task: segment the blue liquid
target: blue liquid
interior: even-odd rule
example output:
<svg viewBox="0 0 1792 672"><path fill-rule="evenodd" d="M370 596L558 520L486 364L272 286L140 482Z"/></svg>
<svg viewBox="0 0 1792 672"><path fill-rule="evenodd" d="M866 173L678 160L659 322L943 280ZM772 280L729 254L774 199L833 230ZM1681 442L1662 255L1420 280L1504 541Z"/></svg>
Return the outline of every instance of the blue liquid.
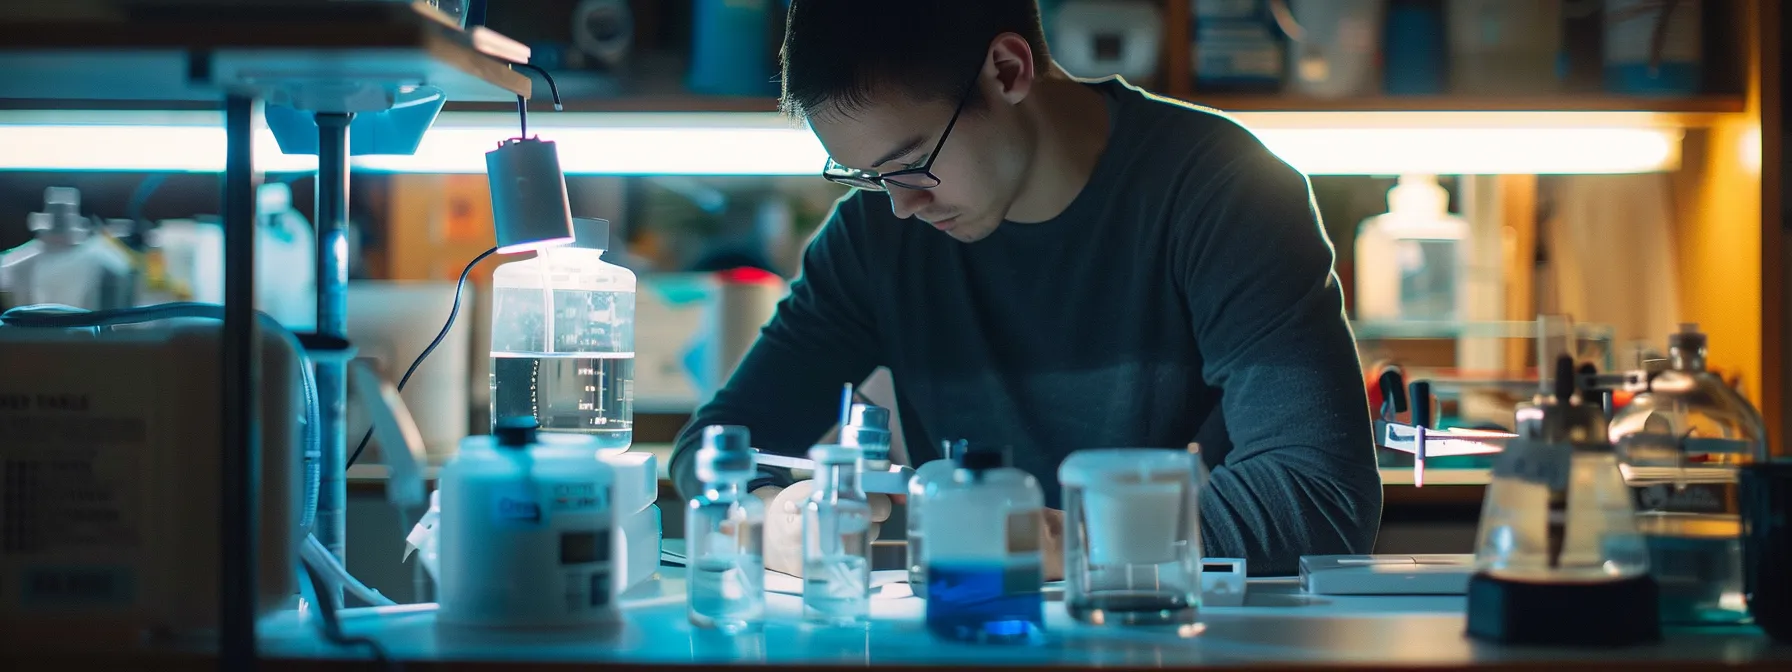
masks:
<svg viewBox="0 0 1792 672"><path fill-rule="evenodd" d="M1041 565L1037 564L1014 565L971 563L930 563L927 568L926 624L930 631L945 638L978 643L1035 643L1043 641L1044 626Z"/></svg>

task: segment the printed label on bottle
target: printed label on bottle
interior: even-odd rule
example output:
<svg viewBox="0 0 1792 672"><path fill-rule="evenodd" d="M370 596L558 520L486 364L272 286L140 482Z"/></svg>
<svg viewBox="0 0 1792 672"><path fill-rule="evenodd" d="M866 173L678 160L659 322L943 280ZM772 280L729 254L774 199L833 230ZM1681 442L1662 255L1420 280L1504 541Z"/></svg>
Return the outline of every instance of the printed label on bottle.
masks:
<svg viewBox="0 0 1792 672"><path fill-rule="evenodd" d="M143 500L153 423L153 397L148 395L91 393L27 393L0 391L0 502L0 554L13 555L78 551L97 552L134 551L144 544ZM72 577L66 586L95 585L99 582ZM36 378L26 371L17 379L23 382Z"/></svg>
<svg viewBox="0 0 1792 672"><path fill-rule="evenodd" d="M1009 513L1006 522L1006 552L1011 555L1017 554L1038 553L1042 548L1042 541L1040 532L1041 522L1041 510L1024 510Z"/></svg>

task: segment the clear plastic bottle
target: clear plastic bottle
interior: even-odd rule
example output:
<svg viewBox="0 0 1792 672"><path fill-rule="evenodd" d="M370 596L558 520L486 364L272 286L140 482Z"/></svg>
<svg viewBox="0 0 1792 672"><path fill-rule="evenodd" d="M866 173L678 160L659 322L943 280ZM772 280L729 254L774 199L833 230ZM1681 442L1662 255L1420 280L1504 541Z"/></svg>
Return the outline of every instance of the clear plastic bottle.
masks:
<svg viewBox="0 0 1792 672"><path fill-rule="evenodd" d="M704 429L703 443L696 456L695 471L705 491L688 503L686 525L690 574L687 585L689 618L694 626L735 633L762 629L765 609L762 538L765 515L764 504L745 489L756 475L755 458L747 428L739 426L709 426Z"/></svg>
<svg viewBox="0 0 1792 672"><path fill-rule="evenodd" d="M802 523L804 546L804 620L813 623L842 626L864 626L869 617L870 561L870 506L858 478L860 457L858 449L839 445L821 445L811 449L808 456L816 464L815 489L804 509Z"/></svg>
<svg viewBox="0 0 1792 672"><path fill-rule="evenodd" d="M1669 337L1669 368L1652 377L1648 388L1612 419L1609 430L1621 460L1621 470L1634 494L1639 526L1649 546L1653 571L1659 587L1662 620L1668 623L1720 623L1746 621L1748 616L1742 585L1741 524L1738 491L1738 468L1766 458L1765 425L1755 407L1706 367L1706 336L1689 323Z"/></svg>
<svg viewBox="0 0 1792 672"><path fill-rule="evenodd" d="M534 258L504 264L494 271L491 358L491 415L494 419L513 416L534 416L544 432L565 432L591 435L607 450L625 449L632 443L634 336L636 278L632 272L600 259L608 242L608 223L603 220L575 218L575 243L540 250Z"/></svg>
<svg viewBox="0 0 1792 672"><path fill-rule="evenodd" d="M1431 175L1403 175L1388 194L1389 212L1362 221L1355 244L1355 317L1364 320L1404 320L1445 321L1459 318L1458 308L1466 288L1469 228L1467 221L1448 213L1448 194Z"/></svg>
<svg viewBox="0 0 1792 672"><path fill-rule="evenodd" d="M928 505L954 514L928 517L923 526L929 540L924 557L928 584L925 617L929 631L949 639L982 643L1035 643L1042 640L1045 627L1043 611L1042 488L1030 474L1006 466L1007 456L1000 449L974 448L961 456L950 478L927 485Z"/></svg>
<svg viewBox="0 0 1792 672"><path fill-rule="evenodd" d="M927 502L927 485L949 479L957 467L956 459L968 448L968 443L962 439L941 441L942 458L930 461L920 467L909 482L906 504L906 545L910 588L916 596L926 598L927 568L923 562L925 531L922 526Z"/></svg>

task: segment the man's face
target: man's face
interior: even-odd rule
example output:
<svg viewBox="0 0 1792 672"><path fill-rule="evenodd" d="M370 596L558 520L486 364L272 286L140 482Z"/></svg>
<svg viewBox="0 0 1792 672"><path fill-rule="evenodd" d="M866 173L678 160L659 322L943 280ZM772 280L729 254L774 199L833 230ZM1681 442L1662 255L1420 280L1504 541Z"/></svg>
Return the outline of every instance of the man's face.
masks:
<svg viewBox="0 0 1792 672"><path fill-rule="evenodd" d="M962 242L975 242L991 234L1002 223L1019 190L1030 157L1018 131L1015 111L999 103L973 101L958 117L941 147L940 141L957 107L958 100L920 101L905 95L892 94L873 97L873 104L847 114L831 111L810 118L810 125L835 162L851 168L882 174L924 166L939 145L929 171L941 181L930 189L904 188L893 181L885 183L895 216L918 219Z"/></svg>

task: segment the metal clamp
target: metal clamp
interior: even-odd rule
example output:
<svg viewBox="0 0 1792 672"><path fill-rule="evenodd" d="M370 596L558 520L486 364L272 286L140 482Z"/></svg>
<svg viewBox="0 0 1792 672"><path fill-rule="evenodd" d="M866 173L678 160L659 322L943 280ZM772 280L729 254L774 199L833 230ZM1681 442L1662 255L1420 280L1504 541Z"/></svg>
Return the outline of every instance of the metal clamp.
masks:
<svg viewBox="0 0 1792 672"><path fill-rule="evenodd" d="M892 494L903 495L907 494L909 481L914 477L915 471L909 466L892 464L886 470L861 470L860 475L862 489L867 493ZM812 460L769 453L755 449L758 464L812 472L816 470L816 465Z"/></svg>

